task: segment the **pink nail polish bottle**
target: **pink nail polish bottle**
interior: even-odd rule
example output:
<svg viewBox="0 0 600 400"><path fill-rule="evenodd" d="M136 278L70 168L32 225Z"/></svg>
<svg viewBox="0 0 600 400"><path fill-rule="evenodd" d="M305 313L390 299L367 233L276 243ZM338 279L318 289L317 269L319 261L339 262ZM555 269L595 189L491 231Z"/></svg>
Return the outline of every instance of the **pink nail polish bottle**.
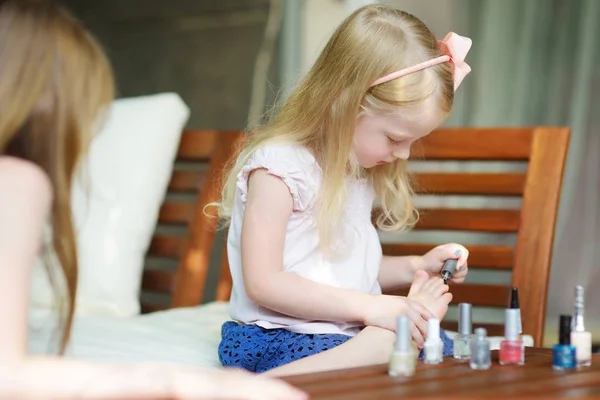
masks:
<svg viewBox="0 0 600 400"><path fill-rule="evenodd" d="M519 324L520 310L516 309L505 309L505 339L500 343L499 360L500 365L523 365L525 360L525 353L524 344L519 334Z"/></svg>

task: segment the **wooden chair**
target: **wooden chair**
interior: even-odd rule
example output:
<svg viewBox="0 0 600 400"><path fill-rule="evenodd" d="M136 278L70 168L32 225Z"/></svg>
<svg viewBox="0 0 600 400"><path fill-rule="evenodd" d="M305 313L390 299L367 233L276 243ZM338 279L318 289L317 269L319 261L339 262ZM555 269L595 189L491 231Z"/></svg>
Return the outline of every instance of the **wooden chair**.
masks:
<svg viewBox="0 0 600 400"><path fill-rule="evenodd" d="M236 141L242 136L238 132L202 131L185 131L182 137L174 170L165 201L160 211L157 228L147 253L146 263L143 276L141 298L142 312L150 312L175 307L199 305L202 301L210 264L210 258L216 234L216 220L208 217L203 212L204 205L219 198L219 188L223 167L233 152Z"/></svg>
<svg viewBox="0 0 600 400"><path fill-rule="evenodd" d="M468 209L438 208L421 210L422 216L414 230L423 230L516 233L516 246L480 245L469 246L469 270L480 269L512 271L512 285L486 284L470 284L452 285L453 304L465 302L484 307L508 308L511 285L518 288L522 315L523 333L533 336L536 347L543 344L545 312L555 227L563 174L570 133L569 128L533 127L529 128L496 128L492 129L464 128L439 129L416 144L413 155L429 161L484 161L527 162L527 172L486 173L464 173L442 172L414 174L418 194L498 196L522 197L521 209ZM439 243L423 244L383 244L383 254L392 255L423 254ZM482 324L474 321L474 325L487 327L489 335L503 335L503 324ZM443 321L445 329L457 330L457 322ZM405 294L405 290L396 293Z"/></svg>
<svg viewBox="0 0 600 400"><path fill-rule="evenodd" d="M539 347L542 343L552 247L563 172L570 133L567 128L532 127L528 128L498 128L490 129L468 128L440 129L416 144L412 152L416 157L432 161L499 161L528 163L526 172L489 173L417 173L415 177L419 194L454 195L507 196L522 198L521 209L461 209L441 208L420 210L424 214L414 230L424 230L515 233L517 237L516 246L480 245L470 247L469 269L480 269L512 271L511 285L488 284L452 285L453 303L468 302L476 306L503 308L507 306L511 286L519 287L524 333L531 335ZM214 240L214 223L201 213L203 205L218 198L217 183L222 165L233 152L236 142L242 139L240 133L189 132L184 135L180 149L180 160L185 160L188 167L211 159L206 175L196 170L175 171L169 191L186 193L200 191L200 195L195 201L183 203L167 200L161 214L159 228L164 225L189 226L187 236L157 234L148 254L171 260L171 268L149 269L144 274L144 289L172 295L171 306L191 306L200 304L208 272L210 249ZM393 255L423 254L438 244L384 243L384 254ZM223 250L216 300L228 301L231 289L231 280L226 256ZM503 335L503 326L496 324L481 324L474 320L476 326L486 326L490 335ZM456 322L443 321L445 329L456 330ZM146 302L144 309L148 311L164 308ZM180 263L175 278L176 259Z"/></svg>

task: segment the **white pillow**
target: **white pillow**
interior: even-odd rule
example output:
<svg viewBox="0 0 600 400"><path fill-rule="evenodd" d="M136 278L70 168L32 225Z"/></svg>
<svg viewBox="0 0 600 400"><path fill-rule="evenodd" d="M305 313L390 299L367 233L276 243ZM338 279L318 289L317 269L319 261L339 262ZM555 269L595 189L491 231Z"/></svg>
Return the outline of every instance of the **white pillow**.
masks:
<svg viewBox="0 0 600 400"><path fill-rule="evenodd" d="M87 159L83 162L80 176L75 181L72 194L74 219L78 243L79 273L76 313L80 315L105 315L126 317L139 314L140 307L138 298L145 255L155 228L159 211L168 186L181 135L190 114L189 109L178 95L173 92L153 95L115 100L107 116L107 120L100 133L93 139ZM32 281L31 305L36 307L55 308L52 293L46 274L40 262L35 269Z"/></svg>

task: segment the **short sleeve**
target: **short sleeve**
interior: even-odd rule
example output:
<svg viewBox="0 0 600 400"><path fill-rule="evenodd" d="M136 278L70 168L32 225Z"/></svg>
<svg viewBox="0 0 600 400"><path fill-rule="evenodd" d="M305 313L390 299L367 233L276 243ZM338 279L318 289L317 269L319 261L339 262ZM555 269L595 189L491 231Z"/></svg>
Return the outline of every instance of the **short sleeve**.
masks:
<svg viewBox="0 0 600 400"><path fill-rule="evenodd" d="M240 191L241 200L246 203L248 184L248 178L251 172L257 169L263 169L267 170L269 174L279 177L287 186L293 198L293 207L294 211L305 211L311 203L316 191L316 187L318 184L316 170L316 161L308 150L299 146L289 145L267 145L258 148L246 163L240 170L237 177L237 186Z"/></svg>

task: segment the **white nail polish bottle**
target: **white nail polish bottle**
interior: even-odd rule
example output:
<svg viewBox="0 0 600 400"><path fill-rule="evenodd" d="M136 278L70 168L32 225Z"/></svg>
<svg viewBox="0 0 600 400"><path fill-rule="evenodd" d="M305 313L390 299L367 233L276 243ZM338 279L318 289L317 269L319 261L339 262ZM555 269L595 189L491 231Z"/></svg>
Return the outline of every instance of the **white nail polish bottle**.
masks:
<svg viewBox="0 0 600 400"><path fill-rule="evenodd" d="M592 340L591 333L585 329L584 322L584 289L581 285L577 285L575 289L575 294L574 313L572 318L571 337L570 335L571 343L576 349L576 358L578 367L591 366L591 345Z"/></svg>
<svg viewBox="0 0 600 400"><path fill-rule="evenodd" d="M440 364L443 360L443 343L440 337L440 322L437 318L432 318L428 320L428 329L427 338L424 345L424 364Z"/></svg>

